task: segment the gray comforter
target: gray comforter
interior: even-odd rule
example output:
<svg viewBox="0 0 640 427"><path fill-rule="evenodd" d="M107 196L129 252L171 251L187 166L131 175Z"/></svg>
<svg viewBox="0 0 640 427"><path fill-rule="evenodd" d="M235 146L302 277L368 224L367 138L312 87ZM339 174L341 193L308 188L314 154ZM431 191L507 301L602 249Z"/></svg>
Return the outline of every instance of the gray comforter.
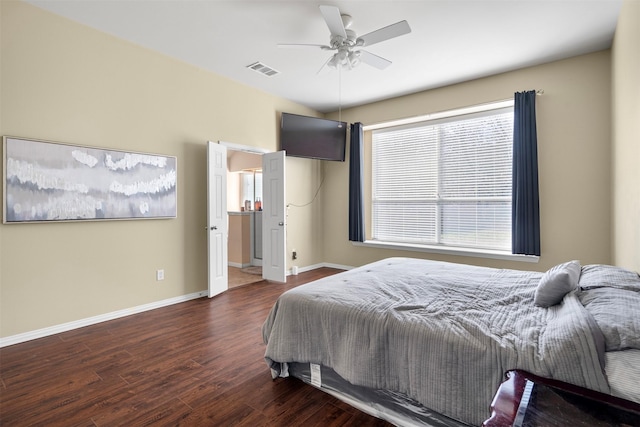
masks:
<svg viewBox="0 0 640 427"><path fill-rule="evenodd" d="M547 309L534 306L534 292L542 273L490 268L406 258L390 258L313 282L287 291L276 302L263 326L263 338L267 346L265 356L274 376L287 376L286 362L312 362L330 367L352 384L404 393L429 408L465 423L479 425L490 415L489 406L506 370L522 369L541 376L558 379L603 392L610 392L601 365L591 318L574 293L567 294L562 303Z"/></svg>

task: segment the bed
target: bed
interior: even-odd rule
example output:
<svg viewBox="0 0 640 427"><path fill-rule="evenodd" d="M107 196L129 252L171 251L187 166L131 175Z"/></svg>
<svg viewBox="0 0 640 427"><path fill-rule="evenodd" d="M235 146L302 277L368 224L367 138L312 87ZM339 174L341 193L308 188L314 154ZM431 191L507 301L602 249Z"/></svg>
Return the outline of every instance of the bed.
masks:
<svg viewBox="0 0 640 427"><path fill-rule="evenodd" d="M554 267L545 273L484 267L407 258L389 258L294 288L282 294L272 308L262 328L266 349L265 358L273 377L295 376L327 391L368 413L398 425L460 426L480 424L490 416L489 405L506 372L517 369L633 400L640 376L637 370L629 380L629 366L640 367L640 279L636 273L614 267L599 265L581 266L578 261L571 261ZM623 380L610 385L613 370Z"/></svg>

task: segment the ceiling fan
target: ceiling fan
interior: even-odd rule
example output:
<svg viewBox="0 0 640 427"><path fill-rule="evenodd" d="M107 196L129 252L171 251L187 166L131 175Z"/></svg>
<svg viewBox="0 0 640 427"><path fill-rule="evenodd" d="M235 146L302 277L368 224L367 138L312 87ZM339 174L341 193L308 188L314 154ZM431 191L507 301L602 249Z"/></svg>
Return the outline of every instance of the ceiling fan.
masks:
<svg viewBox="0 0 640 427"><path fill-rule="evenodd" d="M344 68L351 69L361 62L382 70L391 65L391 61L361 49L386 40L410 33L411 30L406 20L395 23L358 37L354 31L350 29L352 22L352 16L345 14L341 14L337 7L328 5L320 5L319 7L331 34L329 45L305 44L279 44L278 47L310 47L335 52L322 66L319 72L326 66L334 68Z"/></svg>

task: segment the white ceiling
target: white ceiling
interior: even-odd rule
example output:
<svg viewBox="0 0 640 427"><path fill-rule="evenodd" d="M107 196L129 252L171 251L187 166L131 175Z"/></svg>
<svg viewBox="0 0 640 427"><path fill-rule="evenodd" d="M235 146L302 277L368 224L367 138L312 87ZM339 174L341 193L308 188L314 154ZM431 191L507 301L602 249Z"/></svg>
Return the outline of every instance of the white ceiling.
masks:
<svg viewBox="0 0 640 427"><path fill-rule="evenodd" d="M236 81L324 112L337 110L339 101L344 108L604 49L611 45L622 0L484 0L336 1L154 0L26 0L27 2L118 37L227 77ZM353 18L352 28L359 36L402 20L408 20L412 33L370 46L365 49L394 63L382 71L365 64L340 72L327 68L317 73L332 53L318 49L278 49L277 43L329 44L329 31L318 8L320 4L334 5ZM280 72L271 78L245 68L258 60Z"/></svg>

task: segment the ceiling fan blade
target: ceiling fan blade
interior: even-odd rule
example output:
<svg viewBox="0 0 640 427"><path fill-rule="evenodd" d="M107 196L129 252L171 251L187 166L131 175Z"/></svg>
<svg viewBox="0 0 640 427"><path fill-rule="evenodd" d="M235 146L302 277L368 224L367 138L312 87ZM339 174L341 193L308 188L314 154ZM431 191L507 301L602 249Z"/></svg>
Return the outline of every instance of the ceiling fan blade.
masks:
<svg viewBox="0 0 640 427"><path fill-rule="evenodd" d="M326 69L329 62L331 61L332 57L331 55L323 64L317 72L316 74L319 75Z"/></svg>
<svg viewBox="0 0 640 427"><path fill-rule="evenodd" d="M359 50L360 54L359 57L361 61L369 65L382 70L388 67L392 62L386 59L376 55L364 50Z"/></svg>
<svg viewBox="0 0 640 427"><path fill-rule="evenodd" d="M278 47L283 48L310 48L308 47L315 48L319 48L323 50L329 50L333 49L330 46L317 44L292 44L282 43L277 45Z"/></svg>
<svg viewBox="0 0 640 427"><path fill-rule="evenodd" d="M362 46L367 46L406 34L410 33L411 29L406 20L384 27L357 38L357 45Z"/></svg>
<svg viewBox="0 0 640 427"><path fill-rule="evenodd" d="M347 39L347 35L344 26L340 12L338 8L334 6L324 5L320 5L319 8L330 31L332 36L339 36L343 38L343 39Z"/></svg>

